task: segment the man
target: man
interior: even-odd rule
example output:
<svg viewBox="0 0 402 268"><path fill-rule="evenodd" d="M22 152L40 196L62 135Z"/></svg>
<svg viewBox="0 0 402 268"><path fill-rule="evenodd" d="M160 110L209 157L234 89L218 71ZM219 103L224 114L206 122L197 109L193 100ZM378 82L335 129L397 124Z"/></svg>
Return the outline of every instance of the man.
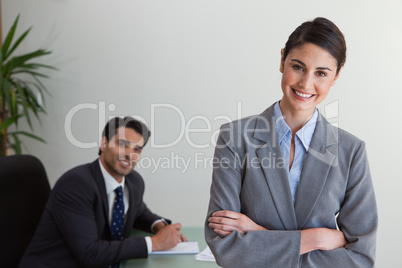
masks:
<svg viewBox="0 0 402 268"><path fill-rule="evenodd" d="M118 267L119 261L134 258L145 258L151 251L166 250L172 248L179 242L188 240L180 233L181 226L179 223L170 225L170 221L152 213L143 202L144 184L142 177L133 169L140 157L141 152L151 134L148 128L140 122L130 117L111 119L104 128L99 153L100 157L92 163L79 166L72 169L66 173L58 180L51 193L37 230L20 263L20 267ZM153 237L129 237L132 227L155 233Z"/></svg>

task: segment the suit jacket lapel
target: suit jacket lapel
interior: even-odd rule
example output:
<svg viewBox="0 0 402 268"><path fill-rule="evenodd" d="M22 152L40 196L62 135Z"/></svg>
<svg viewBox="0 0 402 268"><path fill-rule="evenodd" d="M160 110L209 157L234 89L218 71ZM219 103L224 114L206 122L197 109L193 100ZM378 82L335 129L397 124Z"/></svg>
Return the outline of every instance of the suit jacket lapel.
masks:
<svg viewBox="0 0 402 268"><path fill-rule="evenodd" d="M124 228L124 233L127 238L130 234L134 224L135 216L135 201L134 203L136 191L133 189L135 189L135 185L133 185L132 181L127 178L127 176L126 175L125 182L125 187L128 187L129 195L129 201L128 199L129 206L127 211L125 227Z"/></svg>
<svg viewBox="0 0 402 268"><path fill-rule="evenodd" d="M276 125L273 106L272 105L260 115L257 119L253 136L254 138L264 142L263 146L257 149L256 153L260 161L263 172L276 208L279 216L280 216L282 223L286 230L293 230L297 228L297 223L287 173L285 165L278 165L278 159L283 158L279 142L277 138ZM269 158L271 158L270 165L267 164ZM276 160L274 165L272 159Z"/></svg>
<svg viewBox="0 0 402 268"><path fill-rule="evenodd" d="M306 157L301 174L299 184L296 192L295 203L295 207L298 229L303 229L324 187L331 167L337 164L337 158L336 160L337 150L337 142L337 135L336 130L320 113L319 115L314 134L308 151Z"/></svg>
<svg viewBox="0 0 402 268"><path fill-rule="evenodd" d="M109 208L106 190L105 181L102 174L99 163L99 159L97 159L91 164L92 166L93 173L94 179L98 187L100 195L102 200L102 204L105 217L107 224L109 221ZM106 225L109 226L109 224Z"/></svg>

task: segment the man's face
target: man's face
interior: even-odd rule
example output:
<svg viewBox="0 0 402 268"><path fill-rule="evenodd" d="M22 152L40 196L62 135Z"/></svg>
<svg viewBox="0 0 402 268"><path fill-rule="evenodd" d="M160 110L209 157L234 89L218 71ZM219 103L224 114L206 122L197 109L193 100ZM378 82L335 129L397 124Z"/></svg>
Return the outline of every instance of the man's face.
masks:
<svg viewBox="0 0 402 268"><path fill-rule="evenodd" d="M103 165L108 172L119 182L121 182L122 178L130 173L135 166L139 159L144 143L143 137L138 133L134 130L130 128L119 127L116 134L107 141L106 137L103 137L100 148L101 152L100 159Z"/></svg>

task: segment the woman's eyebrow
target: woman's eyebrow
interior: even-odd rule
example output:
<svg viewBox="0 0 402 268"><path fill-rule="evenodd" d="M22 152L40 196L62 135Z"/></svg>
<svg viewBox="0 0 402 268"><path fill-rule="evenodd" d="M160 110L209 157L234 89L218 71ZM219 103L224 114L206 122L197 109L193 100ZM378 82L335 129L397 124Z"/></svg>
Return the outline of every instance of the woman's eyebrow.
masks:
<svg viewBox="0 0 402 268"><path fill-rule="evenodd" d="M294 61L305 67L306 67L306 64L303 62L297 59L291 59L291 61ZM330 68L326 67L318 67L315 69L320 70L327 70L332 71Z"/></svg>
<svg viewBox="0 0 402 268"><path fill-rule="evenodd" d="M301 65L305 67L306 67L306 64L303 62L299 60L295 59L291 59L291 61L293 61L297 62Z"/></svg>

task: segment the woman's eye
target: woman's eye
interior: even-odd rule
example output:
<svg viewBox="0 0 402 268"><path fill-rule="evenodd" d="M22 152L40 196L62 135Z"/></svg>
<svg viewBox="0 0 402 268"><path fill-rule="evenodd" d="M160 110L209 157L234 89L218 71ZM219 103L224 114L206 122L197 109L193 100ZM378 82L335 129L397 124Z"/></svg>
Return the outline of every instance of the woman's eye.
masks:
<svg viewBox="0 0 402 268"><path fill-rule="evenodd" d="M298 65L294 65L293 68L294 70L303 71L303 68L302 67Z"/></svg>
<svg viewBox="0 0 402 268"><path fill-rule="evenodd" d="M317 75L321 77L325 77L326 75L326 73L322 72L317 72Z"/></svg>

